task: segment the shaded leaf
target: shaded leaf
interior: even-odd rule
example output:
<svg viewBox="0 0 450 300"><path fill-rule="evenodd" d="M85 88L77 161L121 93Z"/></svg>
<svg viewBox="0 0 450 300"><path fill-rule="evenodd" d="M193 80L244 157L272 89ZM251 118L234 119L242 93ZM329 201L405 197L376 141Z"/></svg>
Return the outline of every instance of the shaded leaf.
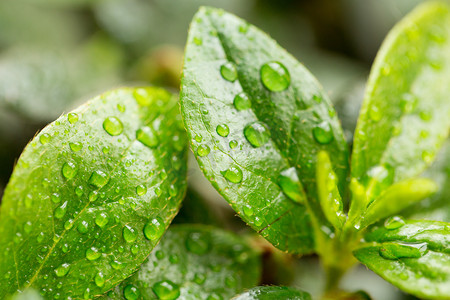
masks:
<svg viewBox="0 0 450 300"><path fill-rule="evenodd" d="M317 200L317 189L315 183L316 155L322 149L332 152L340 189L343 190L347 169L347 147L338 121L326 95L312 75L290 55L263 32L242 20L221 10L202 7L195 17L190 29L186 50L182 82L181 104L182 112L193 150L204 173L213 185L247 223L280 249L295 253L305 253L313 250L310 216L305 205L309 206L319 218L317 222L326 223Z"/></svg>
<svg viewBox="0 0 450 300"><path fill-rule="evenodd" d="M237 296L232 299L237 300L265 300L280 299L303 300L310 300L311 296L307 293L291 288L287 287L273 286L259 286L261 287L256 287L249 290L244 293Z"/></svg>
<svg viewBox="0 0 450 300"><path fill-rule="evenodd" d="M261 258L242 238L231 233L213 227L201 225L186 225L173 225L167 232L141 267L139 271L108 294L112 299L130 299L127 294L137 295L134 299L228 299L245 289L258 284L261 274Z"/></svg>
<svg viewBox="0 0 450 300"><path fill-rule="evenodd" d="M42 130L25 149L18 162L3 197L0 218L0 277L0 298L19 290L31 287L36 289L46 297L79 298L100 295L127 277L143 262L157 242L177 212L186 189L186 140L180 124L176 97L162 89L154 88L124 88L105 93L57 120ZM159 143L150 144L155 138Z"/></svg>
<svg viewBox="0 0 450 300"><path fill-rule="evenodd" d="M431 221L410 221L405 224L401 222L388 224L384 227L376 229L365 237L367 241L373 243L362 247L354 252L355 257L377 274L402 290L419 297L434 299L450 299L450 223Z"/></svg>

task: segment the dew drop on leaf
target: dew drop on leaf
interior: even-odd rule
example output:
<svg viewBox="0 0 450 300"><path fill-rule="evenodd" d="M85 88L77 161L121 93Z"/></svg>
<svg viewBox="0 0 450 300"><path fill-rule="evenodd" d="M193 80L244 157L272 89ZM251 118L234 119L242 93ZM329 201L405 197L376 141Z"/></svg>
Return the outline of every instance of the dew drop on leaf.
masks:
<svg viewBox="0 0 450 300"><path fill-rule="evenodd" d="M125 225L123 229L123 236L124 240L128 243L130 243L134 242L137 238L138 234L136 230L130 226L129 225Z"/></svg>
<svg viewBox="0 0 450 300"><path fill-rule="evenodd" d="M418 258L422 256L427 253L427 243L415 243L417 244L411 243L406 244L394 243L384 243L379 250L379 254L384 258L392 260L396 260L402 258Z"/></svg>
<svg viewBox="0 0 450 300"><path fill-rule="evenodd" d="M143 88L138 88L133 92L133 96L138 104L142 106L148 106L152 103L151 102L150 96L147 90Z"/></svg>
<svg viewBox="0 0 450 300"><path fill-rule="evenodd" d="M78 186L75 190L76 195L79 197L81 197L83 194L83 188L80 184L80 186Z"/></svg>
<svg viewBox="0 0 450 300"><path fill-rule="evenodd" d="M101 188L107 184L109 180L107 175L103 172L99 170L95 170L91 175L88 181L89 183L90 184L97 187L97 188Z"/></svg>
<svg viewBox="0 0 450 300"><path fill-rule="evenodd" d="M95 218L95 223L101 228L103 228L109 221L108 215L106 213L102 212L100 213L98 213Z"/></svg>
<svg viewBox="0 0 450 300"><path fill-rule="evenodd" d="M48 143L49 141L50 143L51 137L49 134L45 133L43 134L39 137L39 140L43 145Z"/></svg>
<svg viewBox="0 0 450 300"><path fill-rule="evenodd" d="M101 253L97 248L93 247L87 249L85 255L86 253L86 258L91 261L97 260L97 259L101 257Z"/></svg>
<svg viewBox="0 0 450 300"><path fill-rule="evenodd" d="M159 299L172 300L173 300L177 299L180 295L180 287L176 284L169 280L164 280L162 281L156 282L152 287L153 292L154 292Z"/></svg>
<svg viewBox="0 0 450 300"><path fill-rule="evenodd" d="M243 179L243 175L242 171L239 167L235 166L231 166L231 167L224 171L221 171L222 175L230 182L235 183L240 183Z"/></svg>
<svg viewBox="0 0 450 300"><path fill-rule="evenodd" d="M223 64L220 69L220 72L223 78L228 81L233 82L237 79L238 75L236 67L232 62L228 62L224 64Z"/></svg>
<svg viewBox="0 0 450 300"><path fill-rule="evenodd" d="M125 112L126 110L126 109L125 105L119 103L118 105L117 103L117 109L121 112Z"/></svg>
<svg viewBox="0 0 450 300"><path fill-rule="evenodd" d="M139 251L139 246L136 244L131 247L131 252L133 255L137 255Z"/></svg>
<svg viewBox="0 0 450 300"><path fill-rule="evenodd" d="M209 250L211 245L210 244L210 237L208 234L200 232L192 232L187 236L186 241L186 248L189 252L200 255L206 254Z"/></svg>
<svg viewBox="0 0 450 300"><path fill-rule="evenodd" d="M97 200L98 198L98 191L91 191L89 194L88 198L90 202L93 202Z"/></svg>
<svg viewBox="0 0 450 300"><path fill-rule="evenodd" d="M250 217L251 216L254 214L254 211L251 205L247 204L245 206L244 204L243 211L245 215Z"/></svg>
<svg viewBox="0 0 450 300"><path fill-rule="evenodd" d="M109 135L114 136L120 135L123 131L123 125L121 121L116 117L109 117L105 119L103 123L103 127L104 129Z"/></svg>
<svg viewBox="0 0 450 300"><path fill-rule="evenodd" d="M83 146L84 145L80 142L70 142L69 145L70 149L74 152L77 152L81 150Z"/></svg>
<svg viewBox="0 0 450 300"><path fill-rule="evenodd" d="M241 92L235 96L233 103L235 108L239 111L241 111L246 110L251 108L251 102L250 98L247 93L243 92Z"/></svg>
<svg viewBox="0 0 450 300"><path fill-rule="evenodd" d="M99 287L100 287L104 286L105 282L105 280L104 276L102 272L100 272L96 274L94 280L95 284Z"/></svg>
<svg viewBox="0 0 450 300"><path fill-rule="evenodd" d="M55 202L55 204L60 202L61 200L60 195L58 193L54 193L51 195L51 199L54 204Z"/></svg>
<svg viewBox="0 0 450 300"><path fill-rule="evenodd" d="M72 124L76 124L74 123L78 122L79 118L78 114L74 113L69 113L68 116L68 121Z"/></svg>
<svg viewBox="0 0 450 300"><path fill-rule="evenodd" d="M271 136L270 132L265 124L261 122L255 122L248 124L244 129L244 135L248 141L252 146L256 148L261 146L267 143L269 140Z"/></svg>
<svg viewBox="0 0 450 300"><path fill-rule="evenodd" d="M62 277L66 276L70 269L70 264L66 263L64 263L54 270L54 271L57 277Z"/></svg>
<svg viewBox="0 0 450 300"><path fill-rule="evenodd" d="M395 216L387 218L384 224L385 228L391 230L396 229L402 227L405 223L405 221L399 216Z"/></svg>
<svg viewBox="0 0 450 300"><path fill-rule="evenodd" d="M297 203L303 204L305 197L302 185L299 179L295 167L290 168L282 171L278 179L278 182L283 192L286 196L292 200Z"/></svg>
<svg viewBox="0 0 450 300"><path fill-rule="evenodd" d="M89 223L87 221L83 220L84 221L79 222L77 228L77 230L78 232L83 234L87 232L89 228Z"/></svg>
<svg viewBox="0 0 450 300"><path fill-rule="evenodd" d="M206 276L205 275L200 273L196 273L194 277L194 282L200 285L204 283L206 279Z"/></svg>
<svg viewBox="0 0 450 300"><path fill-rule="evenodd" d="M235 140L231 140L229 143L229 147L232 149L236 148L238 146L238 142Z"/></svg>
<svg viewBox="0 0 450 300"><path fill-rule="evenodd" d="M139 298L140 294L140 292L138 288L133 285L129 284L131 285L127 285L124 289L123 292L125 299L130 300L136 300Z"/></svg>
<svg viewBox="0 0 450 300"><path fill-rule="evenodd" d="M323 144L328 144L333 141L334 138L332 130L330 125L327 121L323 121L317 125L313 128L313 134L314 138L318 143Z"/></svg>
<svg viewBox="0 0 450 300"><path fill-rule="evenodd" d="M267 89L274 92L283 91L287 89L290 85L290 75L287 69L284 65L279 62L270 62L263 65L260 70L261 81Z"/></svg>
<svg viewBox="0 0 450 300"><path fill-rule="evenodd" d="M66 200L62 205L56 208L54 212L54 217L58 219L59 219L63 218L67 210L67 206L68 202Z"/></svg>
<svg viewBox="0 0 450 300"><path fill-rule="evenodd" d="M136 139L146 146L152 148L156 147L159 143L159 141L158 137L152 128L148 127L149 126L144 126L136 131Z"/></svg>
<svg viewBox="0 0 450 300"><path fill-rule="evenodd" d="M144 185L142 184L136 187L136 192L138 196L142 196L146 194L147 192L147 187Z"/></svg>
<svg viewBox="0 0 450 300"><path fill-rule="evenodd" d="M218 134L219 135L223 137L227 137L229 134L229 127L225 124L221 124L216 127L216 131Z"/></svg>
<svg viewBox="0 0 450 300"><path fill-rule="evenodd" d="M379 108L375 106L371 106L369 109L369 116L372 121L376 122L380 121L382 117L382 113L380 109Z"/></svg>
<svg viewBox="0 0 450 300"><path fill-rule="evenodd" d="M66 230L70 230L73 226L74 221L73 219L69 219L64 223L64 227Z"/></svg>
<svg viewBox="0 0 450 300"><path fill-rule="evenodd" d="M204 144L200 145L199 145L197 149L197 155L201 157L207 156L210 152L210 147L208 145Z"/></svg>
<svg viewBox="0 0 450 300"><path fill-rule="evenodd" d="M149 240L155 240L159 238L163 233L165 229L164 223L161 218L158 217L153 219L147 223L144 227L144 236Z"/></svg>
<svg viewBox="0 0 450 300"><path fill-rule="evenodd" d="M213 293L209 295L206 300L221 300L223 299L221 295L220 297L220 295L216 293Z"/></svg>
<svg viewBox="0 0 450 300"><path fill-rule="evenodd" d="M116 260L115 260L110 263L110 264L113 269L118 270L122 269L124 265L120 262Z"/></svg>
<svg viewBox="0 0 450 300"><path fill-rule="evenodd" d="M74 178L77 173L78 169L76 165L74 163L70 162L65 162L63 165L62 169L62 173L65 178L68 179L68 180Z"/></svg>

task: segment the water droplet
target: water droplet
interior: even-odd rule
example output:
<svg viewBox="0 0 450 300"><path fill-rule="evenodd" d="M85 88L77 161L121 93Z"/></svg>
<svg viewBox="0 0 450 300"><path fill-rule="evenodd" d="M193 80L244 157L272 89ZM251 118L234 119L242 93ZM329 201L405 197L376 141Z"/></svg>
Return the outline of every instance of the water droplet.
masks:
<svg viewBox="0 0 450 300"><path fill-rule="evenodd" d="M232 276L228 276L225 280L225 283L227 287L231 288L235 287L237 283L236 278Z"/></svg>
<svg viewBox="0 0 450 300"><path fill-rule="evenodd" d="M113 269L118 270L122 269L125 266L122 263L116 260L115 260L110 263L110 264Z"/></svg>
<svg viewBox="0 0 450 300"><path fill-rule="evenodd" d="M195 37L194 36L193 40L196 45L202 45L203 42L201 38Z"/></svg>
<svg viewBox="0 0 450 300"><path fill-rule="evenodd" d="M78 169L76 165L74 163L70 162L67 162L63 164L62 171L63 176L68 180L74 178L77 173Z"/></svg>
<svg viewBox="0 0 450 300"><path fill-rule="evenodd" d="M88 182L92 185L98 187L96 188L101 188L107 184L109 180L108 175L103 172L99 170L95 170L91 175Z"/></svg>
<svg viewBox="0 0 450 300"><path fill-rule="evenodd" d="M270 62L263 65L260 70L261 81L268 90L276 92L285 90L289 87L290 83L290 75L286 67L282 64L278 62Z"/></svg>
<svg viewBox="0 0 450 300"><path fill-rule="evenodd" d="M73 226L74 221L73 219L69 219L64 223L64 227L66 230L70 230Z"/></svg>
<svg viewBox="0 0 450 300"><path fill-rule="evenodd" d="M88 232L89 226L88 222L84 220L80 222L79 221L77 228L78 232L83 233L83 234L87 232Z"/></svg>
<svg viewBox="0 0 450 300"><path fill-rule="evenodd" d="M55 218L59 219L63 218L67 210L67 206L68 202L66 200L63 204L55 209L54 214Z"/></svg>
<svg viewBox="0 0 450 300"><path fill-rule="evenodd" d="M70 264L66 263L64 263L57 268L54 271L57 277L62 277L66 276L70 269Z"/></svg>
<svg viewBox="0 0 450 300"><path fill-rule="evenodd" d="M91 261L97 260L97 259L101 257L101 253L97 248L93 247L87 249L85 255L86 253L86 258Z"/></svg>
<svg viewBox="0 0 450 300"><path fill-rule="evenodd" d="M121 112L125 112L126 111L126 107L122 104L121 103L117 104L117 109Z"/></svg>
<svg viewBox="0 0 450 300"><path fill-rule="evenodd" d="M39 140L43 145L48 143L49 141L50 143L51 137L48 133L43 133L45 134L40 135Z"/></svg>
<svg viewBox="0 0 450 300"><path fill-rule="evenodd" d="M175 264L179 262L179 256L176 254L172 254L174 255L170 255L169 260L172 264Z"/></svg>
<svg viewBox="0 0 450 300"><path fill-rule="evenodd" d="M178 285L169 280L165 280L155 283L152 287L153 291L159 299L172 300L177 299L180 295L180 289Z"/></svg>
<svg viewBox="0 0 450 300"><path fill-rule="evenodd" d="M254 213L253 209L251 205L245 204L247 205L244 205L243 209L243 213L247 216L249 216L249 217L253 215Z"/></svg>
<svg viewBox="0 0 450 300"><path fill-rule="evenodd" d="M169 190L169 194L171 197L175 197L178 193L178 189L177 189L176 185L172 185L174 184L170 185Z"/></svg>
<svg viewBox="0 0 450 300"><path fill-rule="evenodd" d="M382 111L376 106L372 105L369 109L369 116L372 121L376 122L380 121L383 115L382 116Z"/></svg>
<svg viewBox="0 0 450 300"><path fill-rule="evenodd" d="M405 221L399 216L394 216L387 219L386 220L384 224L385 228L391 230L396 229L402 227L405 223Z"/></svg>
<svg viewBox="0 0 450 300"><path fill-rule="evenodd" d="M432 117L432 113L429 111L423 110L425 111L421 111L420 114L419 113L421 119L426 122L430 121Z"/></svg>
<svg viewBox="0 0 450 300"><path fill-rule="evenodd" d="M210 237L207 233L201 232L191 232L188 236L186 240L186 246L187 250L193 253L200 255L202 255L208 252L210 248Z"/></svg>
<svg viewBox="0 0 450 300"><path fill-rule="evenodd" d="M69 113L68 116L68 121L72 124L76 123L77 121L78 123L79 118L78 114L74 113Z"/></svg>
<svg viewBox="0 0 450 300"><path fill-rule="evenodd" d="M208 296L206 300L221 300L223 299L221 295L220 297L220 295L216 293L213 293L209 295Z"/></svg>
<svg viewBox="0 0 450 300"><path fill-rule="evenodd" d="M422 256L427 253L427 243L407 243L409 244L403 243L383 243L379 250L379 254L384 258L392 260L396 260L402 258L418 258Z"/></svg>
<svg viewBox="0 0 450 300"><path fill-rule="evenodd" d="M314 127L313 130L313 135L316 141L321 144L329 144L332 140L333 142L334 137L330 124L326 121L324 121Z"/></svg>
<svg viewBox="0 0 450 300"><path fill-rule="evenodd" d="M138 104L142 106L149 106L151 103L152 102L149 94L147 90L143 88L138 88L133 92L133 96Z"/></svg>
<svg viewBox="0 0 450 300"><path fill-rule="evenodd" d="M163 220L158 217L153 219L144 226L144 235L147 239L151 240L155 240L162 236L164 232L165 228Z"/></svg>
<svg viewBox="0 0 450 300"><path fill-rule="evenodd" d="M157 135L155 131L151 128L147 126L141 128L136 131L136 139L146 146L152 148L156 147L159 143L159 140Z"/></svg>
<svg viewBox="0 0 450 300"><path fill-rule="evenodd" d="M236 148L238 146L238 142L235 140L231 140L229 143L229 147L232 149Z"/></svg>
<svg viewBox="0 0 450 300"><path fill-rule="evenodd" d="M221 66L220 71L223 78L228 81L233 82L238 78L238 75L236 67L232 62L227 62Z"/></svg>
<svg viewBox="0 0 450 300"><path fill-rule="evenodd" d="M94 190L96 191L91 191L89 194L88 198L90 202L93 202L97 200L99 195L98 192L99 191Z"/></svg>
<svg viewBox="0 0 450 300"><path fill-rule="evenodd" d="M235 107L238 111L241 111L246 110L251 108L251 102L250 98L247 93L243 92L241 92L235 96L233 103Z"/></svg>
<svg viewBox="0 0 450 300"><path fill-rule="evenodd" d="M263 220L261 218L257 217L255 217L254 222L255 226L259 227L260 226L263 224Z"/></svg>
<svg viewBox="0 0 450 300"><path fill-rule="evenodd" d="M271 135L269 130L265 124L261 122L255 122L248 124L244 129L244 135L250 144L254 147L259 147L267 143L270 139Z"/></svg>
<svg viewBox="0 0 450 300"><path fill-rule="evenodd" d="M199 145L197 149L197 155L201 157L207 156L210 152L210 147L208 145L204 144L200 145Z"/></svg>
<svg viewBox="0 0 450 300"><path fill-rule="evenodd" d="M194 282L200 285L204 283L206 279L206 276L205 275L200 273L196 273L194 277Z"/></svg>
<svg viewBox="0 0 450 300"><path fill-rule="evenodd" d="M129 225L125 225L125 226L123 229L123 235L124 239L127 243L131 243L135 241L137 238L138 234L136 230L130 226Z"/></svg>
<svg viewBox="0 0 450 300"><path fill-rule="evenodd" d="M138 288L133 285L129 284L124 288L123 292L125 299L130 300L136 300L139 298L140 294L140 292Z"/></svg>
<svg viewBox="0 0 450 300"><path fill-rule="evenodd" d="M78 186L75 190L76 195L79 197L81 197L83 194L83 186Z"/></svg>
<svg viewBox="0 0 450 300"><path fill-rule="evenodd" d="M139 245L136 244L131 247L131 252L133 255L137 255L139 251Z"/></svg>
<svg viewBox="0 0 450 300"><path fill-rule="evenodd" d="M228 169L224 171L221 171L222 175L229 181L233 183L240 183L243 179L243 174L241 169L237 166L233 165Z"/></svg>
<svg viewBox="0 0 450 300"><path fill-rule="evenodd" d="M286 196L292 200L297 203L303 204L306 197L304 193L303 187L298 177L295 167L291 167L281 172L279 177L278 182L283 192Z"/></svg>
<svg viewBox="0 0 450 300"><path fill-rule="evenodd" d="M29 233L31 232L32 228L32 223L29 221L27 221L24 225L24 232L28 234Z"/></svg>
<svg viewBox="0 0 450 300"><path fill-rule="evenodd" d="M54 204L55 202L55 204L60 202L61 200L60 195L58 193L54 193L51 195L51 199Z"/></svg>
<svg viewBox="0 0 450 300"><path fill-rule="evenodd" d="M108 215L106 213L102 212L96 215L95 222L100 228L103 228L109 221Z"/></svg>
<svg viewBox="0 0 450 300"><path fill-rule="evenodd" d="M70 149L74 152L77 152L81 150L83 146L84 145L80 142L70 142L69 145Z"/></svg>
<svg viewBox="0 0 450 300"><path fill-rule="evenodd" d="M202 136L197 134L194 139L196 139L194 140L200 143L203 139Z"/></svg>
<svg viewBox="0 0 450 300"><path fill-rule="evenodd" d="M110 151L110 147L106 146L102 148L102 152L105 154L108 154Z"/></svg>
<svg viewBox="0 0 450 300"><path fill-rule="evenodd" d="M103 123L103 127L104 129L109 135L114 136L120 135L123 131L123 125L121 121L116 117L109 117L105 119Z"/></svg>
<svg viewBox="0 0 450 300"><path fill-rule="evenodd" d="M96 274L94 279L95 283L98 287L100 287L104 286L105 282L105 280L104 276L102 272L100 272Z"/></svg>
<svg viewBox="0 0 450 300"><path fill-rule="evenodd" d="M230 131L229 132L229 127L225 124L221 124L216 127L216 131L218 134L219 135L223 137L227 137L228 136Z"/></svg>
<svg viewBox="0 0 450 300"><path fill-rule="evenodd" d="M426 150L422 152L422 158L425 163L429 164L433 162L434 158L434 154L431 152Z"/></svg>
<svg viewBox="0 0 450 300"><path fill-rule="evenodd" d="M136 187L136 191L137 195L142 196L146 194L147 192L147 188L146 186L142 184L143 185L140 185Z"/></svg>
<svg viewBox="0 0 450 300"><path fill-rule="evenodd" d="M40 232L37 237L37 239L36 237L38 243L41 243L43 240L45 236L44 232Z"/></svg>
<svg viewBox="0 0 450 300"><path fill-rule="evenodd" d="M416 108L418 100L414 95L407 93L403 95L402 94L402 98L400 102L400 105L403 113L410 113Z"/></svg>
<svg viewBox="0 0 450 300"><path fill-rule="evenodd" d="M61 247L61 249L63 253L67 253L69 249L69 248L68 244L63 244Z"/></svg>

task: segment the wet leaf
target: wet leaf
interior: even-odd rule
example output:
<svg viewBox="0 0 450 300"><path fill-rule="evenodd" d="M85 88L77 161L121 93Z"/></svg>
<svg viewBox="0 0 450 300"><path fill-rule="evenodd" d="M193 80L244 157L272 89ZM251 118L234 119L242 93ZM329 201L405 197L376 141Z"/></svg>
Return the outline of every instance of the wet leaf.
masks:
<svg viewBox="0 0 450 300"><path fill-rule="evenodd" d="M256 287L249 290L244 293L237 296L232 299L237 300L263 300L280 299L303 300L310 300L311 296L307 293L291 288L287 287L273 286L259 286L261 287Z"/></svg>
<svg viewBox="0 0 450 300"><path fill-rule="evenodd" d="M186 189L186 140L180 124L176 97L162 89L154 88L123 88L103 94L68 114L61 117L41 131L25 149L18 162L3 197L0 218L0 294L0 298L29 287L37 289L45 298L91 298L107 291L129 276L147 257L177 212ZM157 139L158 143L147 146L150 138ZM114 268L119 264L121 269Z"/></svg>
<svg viewBox="0 0 450 300"><path fill-rule="evenodd" d="M264 33L255 27L236 17L221 10L210 8L201 8L194 18L189 34L186 50L182 84L181 102L182 112L193 150L206 177L239 214L241 218L278 248L295 253L310 253L314 247L310 219L306 205L319 216L317 222L328 225L317 201L317 189L315 184L316 156L319 150L324 149L333 154L332 162L335 167L340 189L343 190L347 169L347 147L338 121L327 97L313 76L296 60Z"/></svg>

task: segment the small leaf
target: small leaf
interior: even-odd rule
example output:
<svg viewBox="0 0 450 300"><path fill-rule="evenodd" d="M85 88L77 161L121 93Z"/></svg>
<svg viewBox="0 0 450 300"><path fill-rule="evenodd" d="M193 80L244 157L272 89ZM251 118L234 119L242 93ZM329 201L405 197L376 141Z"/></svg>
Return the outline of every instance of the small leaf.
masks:
<svg viewBox="0 0 450 300"><path fill-rule="evenodd" d="M233 298L233 300L268 300L279 299L302 300L311 300L311 296L307 293L291 288L287 287L275 286L258 286L260 287L255 287Z"/></svg>
<svg viewBox="0 0 450 300"><path fill-rule="evenodd" d="M200 225L174 225L167 232L141 267L138 272L115 288L108 296L115 299L229 299L237 293L258 283L261 275L261 258L242 238L228 232L208 226ZM135 298L127 297L127 293L137 295Z"/></svg>
<svg viewBox="0 0 450 300"><path fill-rule="evenodd" d="M42 130L25 149L19 160L4 194L0 219L0 298L29 287L35 288L46 298L92 298L105 292L129 276L147 257L177 212L186 189L186 140L180 124L176 97L162 89L154 88L124 88L105 93L57 120ZM138 140L135 132L146 126L151 126L160 141L158 145L150 148ZM123 267L119 271L114 268L116 261Z"/></svg>
<svg viewBox="0 0 450 300"><path fill-rule="evenodd" d="M450 103L447 98L450 93L450 8L447 4L434 2L421 5L404 19L389 33L378 54L371 71L361 112L356 129L352 159L352 176L361 182L366 188L370 202L392 183L415 177L421 173L434 159L435 155L447 137L450 124Z"/></svg>
<svg viewBox="0 0 450 300"><path fill-rule="evenodd" d="M325 151L321 151L318 155L317 162L316 181L317 179L318 195L322 209L327 219L336 229L341 230L346 219L345 212L344 214L342 199L337 186L337 176L333 170L329 156Z"/></svg>
<svg viewBox="0 0 450 300"><path fill-rule="evenodd" d="M354 252L355 257L377 274L404 291L422 298L433 299L448 299L450 292L450 223L431 221L408 221L405 225L389 226L378 228L366 235L365 240L373 243L362 247Z"/></svg>
<svg viewBox="0 0 450 300"><path fill-rule="evenodd" d="M315 79L303 66L263 32L243 20L221 10L203 7L194 17L187 42L182 82L181 108L193 151L205 176L238 213L241 218L278 248L295 253L307 253L313 251L313 239L310 218L306 205L318 216L318 223L326 222L317 200L317 188L315 182L317 151L324 150L334 154L332 160L337 176L338 186L343 191L348 167L347 146L338 120L327 96ZM221 134L224 125L227 134Z"/></svg>
<svg viewBox="0 0 450 300"><path fill-rule="evenodd" d="M439 187L431 180L423 178L419 178L415 179L406 180L396 183L389 187L376 199L369 206L363 215L360 222L360 227L364 228L374 223L379 220L397 213L409 206L428 197L436 192Z"/></svg>

